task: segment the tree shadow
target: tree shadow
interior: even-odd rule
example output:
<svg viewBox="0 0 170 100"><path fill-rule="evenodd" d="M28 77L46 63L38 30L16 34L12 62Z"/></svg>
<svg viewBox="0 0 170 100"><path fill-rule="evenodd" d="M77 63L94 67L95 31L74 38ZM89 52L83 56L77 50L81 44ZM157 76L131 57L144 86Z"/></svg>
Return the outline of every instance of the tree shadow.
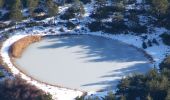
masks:
<svg viewBox="0 0 170 100"><path fill-rule="evenodd" d="M116 70L112 70L105 75L99 77L103 81L92 83L83 84L82 87L91 86L101 85L105 85L107 86L101 89L104 90L110 90L115 89L116 86L118 82L122 77L134 72L138 72L140 73L145 72L151 68L147 59L145 58L143 53L138 51L136 48L131 47L128 45L119 41L106 38L102 37L85 35L81 36L75 35L71 36L65 35L67 36L51 36L43 37L52 43L49 45L45 45L38 48L41 49L45 49L62 48L69 49L67 48L72 48L78 46L83 49L85 49L83 51L79 51L73 52L72 53L76 55L82 55L79 59L86 59L85 63L92 62L118 62L126 65L123 66L125 67L117 68ZM114 78L110 80L108 80L106 79L109 78ZM113 66L118 67L120 66L113 65ZM129 65L124 63L130 63Z"/></svg>

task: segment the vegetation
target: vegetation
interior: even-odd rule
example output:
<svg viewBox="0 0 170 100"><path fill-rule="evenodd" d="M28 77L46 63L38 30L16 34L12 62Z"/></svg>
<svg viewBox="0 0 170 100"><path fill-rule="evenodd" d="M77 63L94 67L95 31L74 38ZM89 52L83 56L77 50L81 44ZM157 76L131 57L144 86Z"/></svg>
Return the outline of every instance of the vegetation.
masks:
<svg viewBox="0 0 170 100"><path fill-rule="evenodd" d="M76 17L77 18L81 18L85 12L84 7L82 2L78 0L75 0L73 4L69 9L68 7L68 9L63 15L62 14L60 18L64 20L68 20Z"/></svg>
<svg viewBox="0 0 170 100"><path fill-rule="evenodd" d="M30 45L30 44L41 40L41 36L29 36L25 37L17 41L11 46L11 51L10 49L12 57L18 58L21 57L22 53L25 49L26 47Z"/></svg>
<svg viewBox="0 0 170 100"><path fill-rule="evenodd" d="M52 100L52 96L49 94L44 93L43 91L36 88L36 87L29 84L25 81L21 80L22 79L18 77L14 79L7 79L3 81L0 82L0 100Z"/></svg>
<svg viewBox="0 0 170 100"><path fill-rule="evenodd" d="M27 1L27 6L29 9L29 13L31 17L34 17L34 13L33 13L37 6L38 6L39 0L27 0L26 3Z"/></svg>
<svg viewBox="0 0 170 100"><path fill-rule="evenodd" d="M169 100L170 98L169 94L170 92L170 86L169 88L170 80L170 67L169 69L170 61L170 57L169 57L165 59L160 66L161 67L160 70L154 69L145 74L134 74L125 78L122 79L119 83L117 87L117 90L115 94L111 92L107 95L101 99L103 100L136 100L137 98L140 100ZM97 97L89 99L85 99L85 97L82 97L78 98L77 96L76 100L100 100L100 99L96 99Z"/></svg>
<svg viewBox="0 0 170 100"><path fill-rule="evenodd" d="M163 43L170 46L170 34L166 33L162 34L161 36Z"/></svg>
<svg viewBox="0 0 170 100"><path fill-rule="evenodd" d="M0 72L0 78L5 76L4 75L4 74L1 70Z"/></svg>
<svg viewBox="0 0 170 100"><path fill-rule="evenodd" d="M19 0L14 0L14 3L12 4L12 8L10 12L10 19L15 22L21 21L22 19L21 6L21 1Z"/></svg>

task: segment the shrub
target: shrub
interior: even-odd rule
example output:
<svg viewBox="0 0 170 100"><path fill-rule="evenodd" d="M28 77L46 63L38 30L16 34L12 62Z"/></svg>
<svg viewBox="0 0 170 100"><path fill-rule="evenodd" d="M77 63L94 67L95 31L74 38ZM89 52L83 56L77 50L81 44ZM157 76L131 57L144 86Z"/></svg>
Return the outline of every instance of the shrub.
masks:
<svg viewBox="0 0 170 100"><path fill-rule="evenodd" d="M117 34L121 32L125 32L127 28L127 27L124 23L123 21L119 21L117 22L108 22L104 23L104 24L103 28L104 26L103 30L104 32Z"/></svg>
<svg viewBox="0 0 170 100"><path fill-rule="evenodd" d="M91 32L101 31L103 27L101 22L99 21L96 21L92 22L88 24L88 28L89 28Z"/></svg>
<svg viewBox="0 0 170 100"><path fill-rule="evenodd" d="M149 39L147 43L150 48L152 45L152 43Z"/></svg>
<svg viewBox="0 0 170 100"><path fill-rule="evenodd" d="M64 32L66 31L62 28L60 28L59 30L60 32Z"/></svg>
<svg viewBox="0 0 170 100"><path fill-rule="evenodd" d="M143 49L146 49L147 47L146 43L144 41L142 44Z"/></svg>
<svg viewBox="0 0 170 100"><path fill-rule="evenodd" d="M66 27L70 30L74 29L76 26L75 24L69 21L69 22L66 23Z"/></svg>
<svg viewBox="0 0 170 100"><path fill-rule="evenodd" d="M168 69L170 69L170 56L166 57L160 64L160 68L161 70L165 68Z"/></svg>
<svg viewBox="0 0 170 100"><path fill-rule="evenodd" d="M155 39L152 40L152 41L154 44L159 45L158 41Z"/></svg>
<svg viewBox="0 0 170 100"><path fill-rule="evenodd" d="M4 75L4 74L1 70L0 72L0 78L5 76Z"/></svg>
<svg viewBox="0 0 170 100"><path fill-rule="evenodd" d="M91 3L91 0L79 0L84 3L84 4Z"/></svg>
<svg viewBox="0 0 170 100"><path fill-rule="evenodd" d="M5 13L0 19L2 21L6 21L10 19L10 16L9 12L7 13Z"/></svg>
<svg viewBox="0 0 170 100"><path fill-rule="evenodd" d="M121 9L117 6L119 5L116 5L112 6L104 6L96 8L96 9L90 16L91 18L100 19L108 18L110 16L108 15L113 15L114 12L121 12L124 10L122 9Z"/></svg>
<svg viewBox="0 0 170 100"><path fill-rule="evenodd" d="M130 30L135 33L141 33L139 34L146 33L147 33L147 27L144 25L138 25L140 24L134 26L129 28L129 30Z"/></svg>
<svg viewBox="0 0 170 100"><path fill-rule="evenodd" d="M85 12L82 2L74 2L74 4L69 8L67 10L64 14L59 17L64 20L68 20L76 17L81 17Z"/></svg>
<svg viewBox="0 0 170 100"><path fill-rule="evenodd" d="M170 46L170 34L166 33L164 33L161 35L159 36L161 37L164 44Z"/></svg>
<svg viewBox="0 0 170 100"><path fill-rule="evenodd" d="M145 99L149 96L148 95L155 100L165 100L165 98L167 95L167 91L169 87L169 84L168 77L164 75L161 73L159 73L157 69L154 69L150 71L145 75L135 74L131 76L125 78L121 80L119 84L118 83L118 88L117 95L122 95L126 96L126 99L129 100L136 100L136 98L139 98L141 100L147 100Z"/></svg>
<svg viewBox="0 0 170 100"><path fill-rule="evenodd" d="M104 97L103 98L102 100L116 100L116 95L114 93L110 92Z"/></svg>
<svg viewBox="0 0 170 100"><path fill-rule="evenodd" d="M7 79L4 81L0 82L0 100L52 100L52 96L49 94L47 94L41 90L37 89L36 87L29 84L25 81L20 79L18 76L17 78L13 79Z"/></svg>

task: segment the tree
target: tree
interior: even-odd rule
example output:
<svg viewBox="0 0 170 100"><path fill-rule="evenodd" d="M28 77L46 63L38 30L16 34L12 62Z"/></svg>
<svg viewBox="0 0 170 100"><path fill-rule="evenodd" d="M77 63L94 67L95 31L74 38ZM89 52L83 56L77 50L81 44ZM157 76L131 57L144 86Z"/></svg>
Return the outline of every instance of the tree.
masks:
<svg viewBox="0 0 170 100"><path fill-rule="evenodd" d="M21 1L19 0L15 0L13 4L12 3L12 8L10 12L10 19L17 24L17 22L22 20L23 16L21 10Z"/></svg>
<svg viewBox="0 0 170 100"><path fill-rule="evenodd" d="M72 7L72 9L73 7L75 14L76 12L78 17L82 17L82 16L85 12L84 7L82 2L78 0L74 0L74 3Z"/></svg>
<svg viewBox="0 0 170 100"><path fill-rule="evenodd" d="M166 98L166 100L170 100L170 90L169 88Z"/></svg>
<svg viewBox="0 0 170 100"><path fill-rule="evenodd" d="M170 56L169 56L163 60L160 64L160 69L163 70L164 68L169 69L170 69Z"/></svg>
<svg viewBox="0 0 170 100"><path fill-rule="evenodd" d="M48 11L48 15L51 16L56 16L58 12L58 5L57 5L52 1L54 0L46 0L46 3Z"/></svg>
<svg viewBox="0 0 170 100"><path fill-rule="evenodd" d="M143 42L142 45L143 49L146 49L147 47L146 42Z"/></svg>
<svg viewBox="0 0 170 100"><path fill-rule="evenodd" d="M48 11L48 15L51 16L56 16L58 13L58 5L57 5L52 1L54 0L46 0L46 3ZM55 23L55 19L54 21L55 18L53 18L53 23Z"/></svg>
<svg viewBox="0 0 170 100"><path fill-rule="evenodd" d="M116 97L114 93L110 92L104 97L103 98L102 100L116 100Z"/></svg>
<svg viewBox="0 0 170 100"><path fill-rule="evenodd" d="M30 16L34 17L32 16L34 16L34 11L38 5L39 1L40 0L27 0L27 5L29 9Z"/></svg>
<svg viewBox="0 0 170 100"><path fill-rule="evenodd" d="M4 4L4 0L0 0L0 8L3 8Z"/></svg>
<svg viewBox="0 0 170 100"><path fill-rule="evenodd" d="M105 5L106 4L106 0L96 0L97 4L101 7Z"/></svg>
<svg viewBox="0 0 170 100"><path fill-rule="evenodd" d="M54 0L46 0L47 7L49 16L55 16L58 12L58 6L52 1Z"/></svg>
<svg viewBox="0 0 170 100"><path fill-rule="evenodd" d="M160 16L166 14L167 10L168 10L169 4L168 0L152 0L153 11L157 14L156 15Z"/></svg>
<svg viewBox="0 0 170 100"><path fill-rule="evenodd" d="M17 77L14 79L7 79L3 81L0 82L0 100L52 100L52 96L51 95L46 93L41 90L38 89L34 86L29 84L25 81L20 78L21 77Z"/></svg>

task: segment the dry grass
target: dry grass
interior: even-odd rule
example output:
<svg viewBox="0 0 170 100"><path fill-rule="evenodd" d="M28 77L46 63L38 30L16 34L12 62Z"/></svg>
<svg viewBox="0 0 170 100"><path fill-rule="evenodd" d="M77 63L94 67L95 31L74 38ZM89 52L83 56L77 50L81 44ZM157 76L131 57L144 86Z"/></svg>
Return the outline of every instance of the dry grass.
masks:
<svg viewBox="0 0 170 100"><path fill-rule="evenodd" d="M12 57L17 58L21 57L22 53L25 49L26 47L35 42L37 42L41 40L41 36L28 36L26 37L21 39L17 41L11 46L11 51L10 49L11 55Z"/></svg>

